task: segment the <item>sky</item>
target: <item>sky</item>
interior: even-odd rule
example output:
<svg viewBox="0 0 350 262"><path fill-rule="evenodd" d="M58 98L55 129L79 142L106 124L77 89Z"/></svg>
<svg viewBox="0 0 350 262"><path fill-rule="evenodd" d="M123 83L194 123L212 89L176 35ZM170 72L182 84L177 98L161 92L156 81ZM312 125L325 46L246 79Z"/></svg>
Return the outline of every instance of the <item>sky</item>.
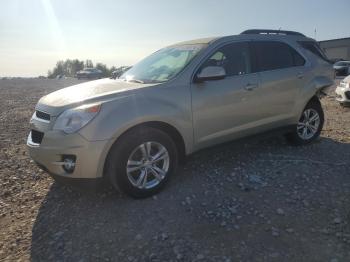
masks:
<svg viewBox="0 0 350 262"><path fill-rule="evenodd" d="M33 76L46 75L48 70L53 68L58 60L73 59L77 58L81 60L90 59L94 62L101 62L111 66L132 65L149 54L169 44L203 37L233 35L252 28L262 28L292 30L299 31L318 40L323 40L346 37L350 37L350 0L210 0L100 0L0 0L0 76Z"/></svg>

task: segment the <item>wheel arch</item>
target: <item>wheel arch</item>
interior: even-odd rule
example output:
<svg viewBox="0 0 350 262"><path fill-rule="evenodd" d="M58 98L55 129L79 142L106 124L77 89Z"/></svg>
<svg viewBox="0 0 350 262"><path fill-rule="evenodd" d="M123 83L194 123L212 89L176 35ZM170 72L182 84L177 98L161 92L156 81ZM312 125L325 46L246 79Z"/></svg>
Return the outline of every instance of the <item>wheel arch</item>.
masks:
<svg viewBox="0 0 350 262"><path fill-rule="evenodd" d="M295 106L294 110L295 110L294 118L293 118L295 122L298 121L301 114L306 106L311 102L315 102L321 104L320 100L324 95L323 91L328 88L331 83L333 83L331 80L325 77L316 77L305 86L302 90L298 97L299 98L296 103Z"/></svg>
<svg viewBox="0 0 350 262"><path fill-rule="evenodd" d="M153 128L158 129L169 135L171 137L175 144L177 149L180 162L181 163L185 162L186 154L186 148L185 141L180 132L173 126L167 123L159 121L149 121L151 122L147 122L137 125L136 127L148 126L149 127Z"/></svg>
<svg viewBox="0 0 350 262"><path fill-rule="evenodd" d="M106 164L111 150L126 134L133 130L144 127L149 127L160 130L170 136L171 138L174 142L178 153L179 161L180 163L184 163L186 159L186 147L184 138L178 130L178 129L171 125L165 122L159 121L150 121L146 122L140 123L128 128L115 139L111 144L107 150L106 156L104 160L103 167L103 177L105 174Z"/></svg>
<svg viewBox="0 0 350 262"><path fill-rule="evenodd" d="M319 95L317 93L311 97L307 102L304 107L304 108L310 103L316 103L321 104Z"/></svg>
<svg viewBox="0 0 350 262"><path fill-rule="evenodd" d="M298 104L300 105L298 108L296 116L295 121L298 121L303 111L308 104L314 102L314 103L318 103L321 106L320 98L318 94L319 93L315 93L309 98L304 100L302 104Z"/></svg>
<svg viewBox="0 0 350 262"><path fill-rule="evenodd" d="M293 145L301 145L306 144L313 140L319 136L324 124L324 112L322 108L322 103L321 105L320 99L317 93L307 100L306 101L298 117L298 119L300 118L304 111L304 110L308 108L308 106L314 109L319 110L318 112L320 119L320 123L318 127L320 129L310 138L300 138L297 129L297 124L294 128L294 130L290 130L292 131L285 134L285 135L288 141Z"/></svg>

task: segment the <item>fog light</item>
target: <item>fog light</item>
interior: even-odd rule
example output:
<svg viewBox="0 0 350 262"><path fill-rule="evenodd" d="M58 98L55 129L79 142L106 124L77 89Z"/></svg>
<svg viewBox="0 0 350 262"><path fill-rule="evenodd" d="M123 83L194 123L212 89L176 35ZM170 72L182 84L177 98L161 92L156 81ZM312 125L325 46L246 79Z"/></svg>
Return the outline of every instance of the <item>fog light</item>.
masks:
<svg viewBox="0 0 350 262"><path fill-rule="evenodd" d="M63 169L68 173L72 173L74 171L75 167L76 157L74 156L63 156Z"/></svg>

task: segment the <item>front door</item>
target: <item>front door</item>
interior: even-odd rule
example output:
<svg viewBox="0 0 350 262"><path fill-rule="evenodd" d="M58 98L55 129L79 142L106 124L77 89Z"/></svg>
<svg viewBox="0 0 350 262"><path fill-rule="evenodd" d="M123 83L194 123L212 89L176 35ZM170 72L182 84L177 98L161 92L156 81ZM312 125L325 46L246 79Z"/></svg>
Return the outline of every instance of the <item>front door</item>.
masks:
<svg viewBox="0 0 350 262"><path fill-rule="evenodd" d="M197 147L201 147L206 146L231 139L237 133L252 127L256 121L255 94L259 84L258 74L252 73L252 66L250 52L250 48L247 41L242 43L231 43L217 49L201 66L197 73L206 66L220 66L224 68L226 72L226 78L219 80L213 80L200 83L193 83L191 87L192 95L192 106L195 143Z"/></svg>

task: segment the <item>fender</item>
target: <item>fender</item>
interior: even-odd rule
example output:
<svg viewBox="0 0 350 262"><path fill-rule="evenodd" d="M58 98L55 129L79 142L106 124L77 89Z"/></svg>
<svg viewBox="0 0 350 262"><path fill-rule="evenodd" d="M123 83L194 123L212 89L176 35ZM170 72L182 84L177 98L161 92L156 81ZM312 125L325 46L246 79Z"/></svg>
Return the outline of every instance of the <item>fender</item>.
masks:
<svg viewBox="0 0 350 262"><path fill-rule="evenodd" d="M143 123L156 121L165 123L175 128L181 135L186 146L186 152L191 152L193 147L192 115L190 110L190 104L184 97L177 103L171 103L169 99L164 99L158 95L146 96L142 94L134 94L115 100L108 101L104 103L98 116L89 124L89 128L83 129L79 133L89 141L108 140L113 142L122 134L133 127Z"/></svg>

